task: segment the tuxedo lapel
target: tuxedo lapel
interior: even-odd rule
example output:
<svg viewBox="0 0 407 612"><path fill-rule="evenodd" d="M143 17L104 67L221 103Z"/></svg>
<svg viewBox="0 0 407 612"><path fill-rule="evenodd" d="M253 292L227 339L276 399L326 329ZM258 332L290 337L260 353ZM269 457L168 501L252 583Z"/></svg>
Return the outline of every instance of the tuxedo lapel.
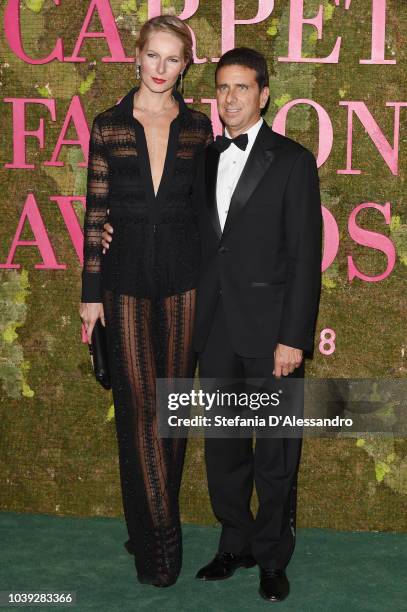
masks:
<svg viewBox="0 0 407 612"><path fill-rule="evenodd" d="M206 166L205 171L206 193L206 201L210 218L214 227L215 231L220 239L222 235L222 232L218 214L216 193L217 177L220 153L212 146L208 146L206 154Z"/></svg>
<svg viewBox="0 0 407 612"><path fill-rule="evenodd" d="M236 186L230 202L229 210L223 232L223 236L227 233L242 209L245 207L254 191L272 164L275 159L276 155L275 149L280 146L280 136L275 132L264 122L259 131L241 175ZM215 177L215 190L216 188L216 175ZM215 199L215 208L216 206L216 197Z"/></svg>

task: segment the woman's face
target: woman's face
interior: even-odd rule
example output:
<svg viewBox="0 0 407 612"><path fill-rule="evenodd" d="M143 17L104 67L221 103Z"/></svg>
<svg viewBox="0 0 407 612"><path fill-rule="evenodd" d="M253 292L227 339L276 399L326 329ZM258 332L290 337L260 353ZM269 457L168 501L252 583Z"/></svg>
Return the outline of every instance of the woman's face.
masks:
<svg viewBox="0 0 407 612"><path fill-rule="evenodd" d="M140 70L142 83L152 91L156 93L160 93L172 89L176 82L179 75L185 68L184 49L182 41L174 35L170 33L162 31L158 31L150 35L141 51L137 52L136 59L138 64L140 64Z"/></svg>

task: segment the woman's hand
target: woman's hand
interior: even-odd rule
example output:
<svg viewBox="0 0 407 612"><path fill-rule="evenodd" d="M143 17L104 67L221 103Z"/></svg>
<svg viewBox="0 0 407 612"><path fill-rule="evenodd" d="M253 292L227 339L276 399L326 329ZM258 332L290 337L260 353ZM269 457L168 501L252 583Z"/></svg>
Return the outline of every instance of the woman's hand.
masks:
<svg viewBox="0 0 407 612"><path fill-rule="evenodd" d="M79 312L80 316L85 326L87 334L88 340L88 344L92 343L91 342L92 332L98 318L100 318L103 325L105 326L105 321L104 314L103 303L84 303L80 302Z"/></svg>

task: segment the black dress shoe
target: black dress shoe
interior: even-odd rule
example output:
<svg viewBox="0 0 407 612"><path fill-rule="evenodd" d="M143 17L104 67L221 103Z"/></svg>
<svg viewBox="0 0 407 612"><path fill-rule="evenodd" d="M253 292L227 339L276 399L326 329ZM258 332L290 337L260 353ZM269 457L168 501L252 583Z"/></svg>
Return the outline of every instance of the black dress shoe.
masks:
<svg viewBox="0 0 407 612"><path fill-rule="evenodd" d="M225 552L216 554L213 560L207 565L200 569L196 574L196 578L202 580L220 580L228 578L240 567L247 568L253 567L256 563L255 559L250 555L241 555Z"/></svg>
<svg viewBox="0 0 407 612"><path fill-rule="evenodd" d="M260 568L260 584L259 593L266 601L275 602L281 601L286 598L289 592L289 582L284 570L280 569L268 569Z"/></svg>

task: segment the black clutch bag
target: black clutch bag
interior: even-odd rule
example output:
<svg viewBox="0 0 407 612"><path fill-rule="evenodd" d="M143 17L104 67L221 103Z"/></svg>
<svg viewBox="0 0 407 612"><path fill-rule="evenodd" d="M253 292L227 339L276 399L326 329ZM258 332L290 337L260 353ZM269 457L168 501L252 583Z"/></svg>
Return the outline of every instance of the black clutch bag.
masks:
<svg viewBox="0 0 407 612"><path fill-rule="evenodd" d="M92 366L96 380L108 391L111 387L110 372L109 372L107 348L106 330L102 323L100 318L98 318L92 332L91 343L88 344Z"/></svg>

